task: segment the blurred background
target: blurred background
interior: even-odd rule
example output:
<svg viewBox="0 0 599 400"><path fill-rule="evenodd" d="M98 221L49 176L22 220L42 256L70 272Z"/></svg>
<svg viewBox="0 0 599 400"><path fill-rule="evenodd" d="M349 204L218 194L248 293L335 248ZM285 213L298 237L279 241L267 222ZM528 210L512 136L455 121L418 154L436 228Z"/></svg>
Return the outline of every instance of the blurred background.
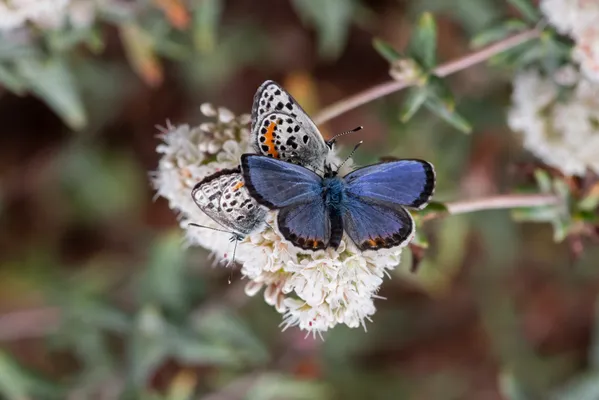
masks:
<svg viewBox="0 0 599 400"><path fill-rule="evenodd" d="M148 174L157 168L158 125L204 122L198 107L203 101L228 108L237 114L249 113L255 89L267 78L280 82L311 112L389 79L389 63L373 49L372 38L380 37L398 49L404 48L420 12L431 11L437 19L439 62L467 55L473 37L496 22L517 14L504 0L330 0L226 0L166 0L85 2L74 0L62 22L32 18L0 35L0 396L7 399L454 399L542 399L559 390L559 398L599 399L593 354L598 351L595 302L599 286L598 249L588 245L581 257L573 257L569 243L555 244L550 224L515 223L507 211L489 211L440 219L426 223L422 231L430 243L416 273L410 273L410 253L383 286L367 331L339 326L317 340L293 327L281 333L280 315L258 298L246 298L236 272L228 285L230 270L214 267L207 252L197 248L185 249L176 216L164 199L155 199ZM367 164L385 156L419 158L431 161L438 172L437 201L450 201L508 193L528 181L527 172L519 166L532 160L505 122L510 99L512 71L479 65L449 78L459 112L474 127L468 136L423 109L408 123L400 122L398 109L406 93L396 93L346 113L321 127L325 137L362 125L365 130L342 139L346 149L364 139L355 161Z"/></svg>

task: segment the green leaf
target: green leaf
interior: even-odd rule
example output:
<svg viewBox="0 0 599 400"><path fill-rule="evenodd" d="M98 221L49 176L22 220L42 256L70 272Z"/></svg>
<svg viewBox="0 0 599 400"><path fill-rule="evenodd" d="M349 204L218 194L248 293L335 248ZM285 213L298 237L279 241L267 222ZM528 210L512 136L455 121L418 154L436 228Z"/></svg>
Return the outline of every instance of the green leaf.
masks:
<svg viewBox="0 0 599 400"><path fill-rule="evenodd" d="M373 46L376 51L384 58L391 63L401 58L401 54L388 43L384 40L377 38L373 38Z"/></svg>
<svg viewBox="0 0 599 400"><path fill-rule="evenodd" d="M555 392L551 399L558 400L578 400L595 399L599 398L599 371L595 371L582 375L581 375L573 379L564 386Z"/></svg>
<svg viewBox="0 0 599 400"><path fill-rule="evenodd" d="M558 243L563 241L569 234L572 227L572 222L570 219L559 216L553 220L552 223L554 231L554 241Z"/></svg>
<svg viewBox="0 0 599 400"><path fill-rule="evenodd" d="M551 177L547 171L539 168L534 171L534 176L536 181L539 188L542 193L550 193L552 190L552 182Z"/></svg>
<svg viewBox="0 0 599 400"><path fill-rule="evenodd" d="M508 0L508 2L518 9L518 10L523 16L527 20L532 23L536 23L540 20L541 16L538 10L532 3L530 0Z"/></svg>
<svg viewBox="0 0 599 400"><path fill-rule="evenodd" d="M40 52L32 43L23 43L17 40L0 40L0 61L13 61L21 58L25 58L39 56Z"/></svg>
<svg viewBox="0 0 599 400"><path fill-rule="evenodd" d="M0 83L7 89L18 95L23 95L27 88L26 82L14 71L14 69L6 65L0 64Z"/></svg>
<svg viewBox="0 0 599 400"><path fill-rule="evenodd" d="M8 354L0 350L0 394L8 400L24 400L33 398L56 399L64 398L60 388L24 368L20 365Z"/></svg>
<svg viewBox="0 0 599 400"><path fill-rule="evenodd" d="M99 50L104 46L101 37L94 30L86 28L77 28L79 29L56 30L52 31L46 35L45 39L52 52L65 52L74 50L74 48L82 43L88 44L92 50Z"/></svg>
<svg viewBox="0 0 599 400"><path fill-rule="evenodd" d="M196 50L202 54L210 54L215 48L217 40L217 31L223 8L221 0L201 0L203 1L193 3L195 4L193 24L193 39Z"/></svg>
<svg viewBox="0 0 599 400"><path fill-rule="evenodd" d="M137 388L144 387L148 379L153 373L166 359L168 355L168 343L165 339L167 336L167 325L162 316L155 307L147 306L140 311L138 316L136 326L134 330L128 347L129 353L129 367L131 383Z"/></svg>
<svg viewBox="0 0 599 400"><path fill-rule="evenodd" d="M412 36L408 48L408 54L417 61L423 67L429 70L433 69L436 65L437 30L435 20L431 13L425 12L420 18Z"/></svg>
<svg viewBox="0 0 599 400"><path fill-rule="evenodd" d="M471 42L471 46L474 48L479 48L503 39L516 32L522 31L528 28L527 24L519 20L510 20L502 24L488 29L476 35Z"/></svg>
<svg viewBox="0 0 599 400"><path fill-rule="evenodd" d="M472 128L468 121L461 116L450 107L439 99L435 98L429 98L425 103L426 107L449 123L457 129L465 133L471 133Z"/></svg>
<svg viewBox="0 0 599 400"><path fill-rule="evenodd" d="M66 61L56 57L51 59L45 60L35 57L29 57L15 60L17 71L28 81L28 86L34 93L45 101L65 122L71 128L77 130L84 128L87 122L86 115L80 95L70 69Z"/></svg>
<svg viewBox="0 0 599 400"><path fill-rule="evenodd" d="M293 0L293 4L304 23L312 25L317 31L318 35L319 49L320 55L331 59L338 57L346 42L347 36L354 11L354 6L353 1L343 0Z"/></svg>
<svg viewBox="0 0 599 400"><path fill-rule="evenodd" d="M429 202L425 209L428 211L438 213L448 213L448 211L449 211L447 207L444 203L434 201L430 201L432 202Z"/></svg>
<svg viewBox="0 0 599 400"><path fill-rule="evenodd" d="M499 390L500 392L506 400L533 400L533 398L529 395L525 389L515 377L512 373L508 372L502 372L499 377Z"/></svg>
<svg viewBox="0 0 599 400"><path fill-rule="evenodd" d="M536 207L524 208L512 209L511 214L513 219L518 222L548 222L552 221L556 218L557 212L554 206L544 206L540 207Z"/></svg>
<svg viewBox="0 0 599 400"><path fill-rule="evenodd" d="M400 120L404 123L408 122L418 110L419 110L426 100L429 94L426 87L411 87L409 91L400 111Z"/></svg>
<svg viewBox="0 0 599 400"><path fill-rule="evenodd" d="M182 240L179 234L174 232L158 238L156 243L152 248L150 254L150 261L142 283L141 302L159 305L170 311L183 313L187 304L186 277L186 253L182 247Z"/></svg>
<svg viewBox="0 0 599 400"><path fill-rule="evenodd" d="M599 205L599 193L591 193L581 200L578 205L578 208L585 211L592 211L596 210Z"/></svg>
<svg viewBox="0 0 599 400"><path fill-rule="evenodd" d="M245 360L251 364L258 365L266 363L269 359L269 353L264 343L258 339L255 335L241 320L225 310L215 310L211 312L200 316L194 320L194 326L201 334L214 342L224 342L236 349Z"/></svg>
<svg viewBox="0 0 599 400"><path fill-rule="evenodd" d="M420 210L413 211L413 215L415 219L419 220L426 216L433 214L446 214L449 212L447 207L442 203L433 201L428 203L428 204L424 209Z"/></svg>
<svg viewBox="0 0 599 400"><path fill-rule="evenodd" d="M174 335L169 335L168 340L170 352L178 361L188 364L199 365L217 365L233 367L239 367L241 364L237 349L231 347L220 343L208 342L192 335Z"/></svg>
<svg viewBox="0 0 599 400"><path fill-rule="evenodd" d="M318 382L306 380L302 380L281 374L272 373L270 374L265 374L259 377L246 395L246 400L274 400L278 399L295 400L311 400L330 399L332 394L329 389L325 384Z"/></svg>
<svg viewBox="0 0 599 400"><path fill-rule="evenodd" d="M445 105L448 110L453 112L455 108L455 100L453 94L448 86L444 80L432 74L428 79L427 89L429 93L429 97L438 99Z"/></svg>

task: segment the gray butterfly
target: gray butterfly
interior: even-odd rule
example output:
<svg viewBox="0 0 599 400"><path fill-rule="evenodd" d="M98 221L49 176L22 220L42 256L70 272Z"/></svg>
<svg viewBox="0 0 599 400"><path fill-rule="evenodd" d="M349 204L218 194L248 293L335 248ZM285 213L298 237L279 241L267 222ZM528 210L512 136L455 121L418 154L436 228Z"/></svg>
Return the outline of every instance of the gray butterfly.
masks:
<svg viewBox="0 0 599 400"><path fill-rule="evenodd" d="M190 225L231 233L231 242L236 242L232 262L234 261L237 242L264 224L267 210L261 206L250 196L238 167L234 169L224 169L206 177L193 188L192 197L198 207L208 216L225 229L218 229L195 224Z"/></svg>
<svg viewBox="0 0 599 400"><path fill-rule="evenodd" d="M332 148L335 139L326 142L312 120L291 95L285 91L282 87L273 81L267 80L259 87L254 98L251 117L251 142L256 153L278 159L299 164L312 169L322 168L329 152Z"/></svg>

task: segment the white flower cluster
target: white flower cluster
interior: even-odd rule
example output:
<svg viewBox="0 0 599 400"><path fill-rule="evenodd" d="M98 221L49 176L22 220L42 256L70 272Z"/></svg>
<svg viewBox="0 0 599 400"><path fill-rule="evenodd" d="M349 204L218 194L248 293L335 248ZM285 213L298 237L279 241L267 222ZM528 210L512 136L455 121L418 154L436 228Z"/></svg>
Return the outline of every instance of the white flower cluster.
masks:
<svg viewBox="0 0 599 400"><path fill-rule="evenodd" d="M235 260L242 264L241 272L249 281L246 285L246 293L251 296L263 289L265 301L283 315L283 323L285 327L297 325L302 329L315 333L325 331L339 323L352 327L365 326L365 321L375 312L374 299L386 273L398 264L402 248L360 252L349 239L344 238L337 250L328 249L315 252L304 251L287 242L273 226L276 212L269 212L267 219L268 225L261 231L250 234L239 244ZM170 125L163 130L163 143L156 149L162 156L153 178L157 194L167 199L171 208L179 212L181 217L180 225L185 231L190 244L196 244L211 250L218 261L223 261L232 250L234 245L227 234L189 226L190 222L221 228L198 208L192 200L191 191L194 185L205 177L221 169L237 167L242 153L253 152L249 143L249 115L236 117L228 110L205 104L200 108L205 116L215 118L215 122L205 123L195 128L184 125L175 127Z"/></svg>
<svg viewBox="0 0 599 400"><path fill-rule="evenodd" d="M591 79L599 81L599 0L542 0L541 5L541 9L550 22L559 32L570 36L575 40L576 44L573 55L574 59L579 63L583 72Z"/></svg>
<svg viewBox="0 0 599 400"><path fill-rule="evenodd" d="M180 226L185 229L188 242L212 250L218 259L224 258L229 244L229 237L225 234L220 235L208 230L188 226L190 222L223 229L201 211L194 202L191 196L192 188L205 177L223 169L236 168L242 154L250 151L248 126L250 119L249 115L236 116L226 108L216 108L209 104L203 104L200 111L207 117L214 118L214 122L204 123L194 128L184 124L176 127L169 125L163 129L162 138L164 142L157 147L157 152L162 154L158 169L154 175L154 183L158 195L167 199L171 208L179 212L181 217Z"/></svg>
<svg viewBox="0 0 599 400"><path fill-rule="evenodd" d="M509 127L523 135L524 146L547 164L560 170L567 175L584 175L588 168L599 174L599 84L580 76L572 66L566 66L552 77L546 77L535 71L525 71L515 77L511 108L508 119Z"/></svg>
<svg viewBox="0 0 599 400"><path fill-rule="evenodd" d="M32 23L41 28L47 30L60 28L68 21L72 26L80 28L89 27L95 19L97 9L106 3L114 0L0 0L0 32L5 31L11 31L25 26L28 22Z"/></svg>

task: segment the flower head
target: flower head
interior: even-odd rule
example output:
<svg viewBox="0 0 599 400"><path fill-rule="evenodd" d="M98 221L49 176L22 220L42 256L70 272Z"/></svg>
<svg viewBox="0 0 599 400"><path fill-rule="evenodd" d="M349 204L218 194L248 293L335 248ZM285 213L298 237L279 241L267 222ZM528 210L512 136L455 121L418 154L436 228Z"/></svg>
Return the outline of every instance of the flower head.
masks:
<svg viewBox="0 0 599 400"><path fill-rule="evenodd" d="M588 78L599 81L599 29L596 22L599 21L599 2L592 0L542 0L540 5L543 12L551 24L562 34L568 35L574 39L575 43L575 47L573 57L575 61L579 63L582 71L586 74Z"/></svg>
<svg viewBox="0 0 599 400"><path fill-rule="evenodd" d="M244 238L237 247L236 260L242 265L241 272L248 281L245 288L246 294L253 296L262 290L265 301L283 315L284 327L298 326L302 329L314 332L325 331L340 323L352 327L364 326L375 312L374 299L386 273L400 263L401 247L387 250L361 252L347 236L343 238L338 248L312 252L297 248L285 239L276 228L276 211L269 211L264 225ZM162 156L153 179L158 195L167 199L171 208L181 215L181 227L185 229L189 243L207 248L215 254L217 260L226 259L232 248L228 235L188 226L190 222L216 227L216 223L200 211L191 198L191 191L195 184L207 176L223 168L232 168L238 165L241 154L252 151L249 145L249 116L244 115L237 117L225 109L203 104L200 111L212 120L194 128L184 125L175 127L169 124L161 136L163 143L156 149ZM341 161L333 152L327 156L327 161L335 165L340 165ZM339 171L343 176L351 169L352 161L348 160Z"/></svg>
<svg viewBox="0 0 599 400"><path fill-rule="evenodd" d="M597 122L599 118L599 85L575 73L569 65L566 70L558 71L555 77L546 77L535 71L527 71L519 74L514 81L514 90L508 122L512 129L522 134L525 147L546 163L560 170L567 175L583 175L588 167L599 173L599 133ZM560 86L556 81L569 84L569 87Z"/></svg>
<svg viewBox="0 0 599 400"><path fill-rule="evenodd" d="M214 252L218 260L224 259L233 249L234 244L229 243L230 236L223 232L216 232L188 225L194 223L220 229L224 229L201 211L191 197L192 188L205 177L223 169L237 167L240 154L250 151L248 144L249 134L249 115L242 115L237 117L226 108L216 108L209 104L204 104L201 108L202 113L213 120L192 128L188 125L173 126L169 123L162 130L161 138L164 142L157 146L157 152L162 155L157 170L153 174L153 183L158 195L168 200L171 208L179 213L181 227L185 229L188 244L200 245Z"/></svg>

